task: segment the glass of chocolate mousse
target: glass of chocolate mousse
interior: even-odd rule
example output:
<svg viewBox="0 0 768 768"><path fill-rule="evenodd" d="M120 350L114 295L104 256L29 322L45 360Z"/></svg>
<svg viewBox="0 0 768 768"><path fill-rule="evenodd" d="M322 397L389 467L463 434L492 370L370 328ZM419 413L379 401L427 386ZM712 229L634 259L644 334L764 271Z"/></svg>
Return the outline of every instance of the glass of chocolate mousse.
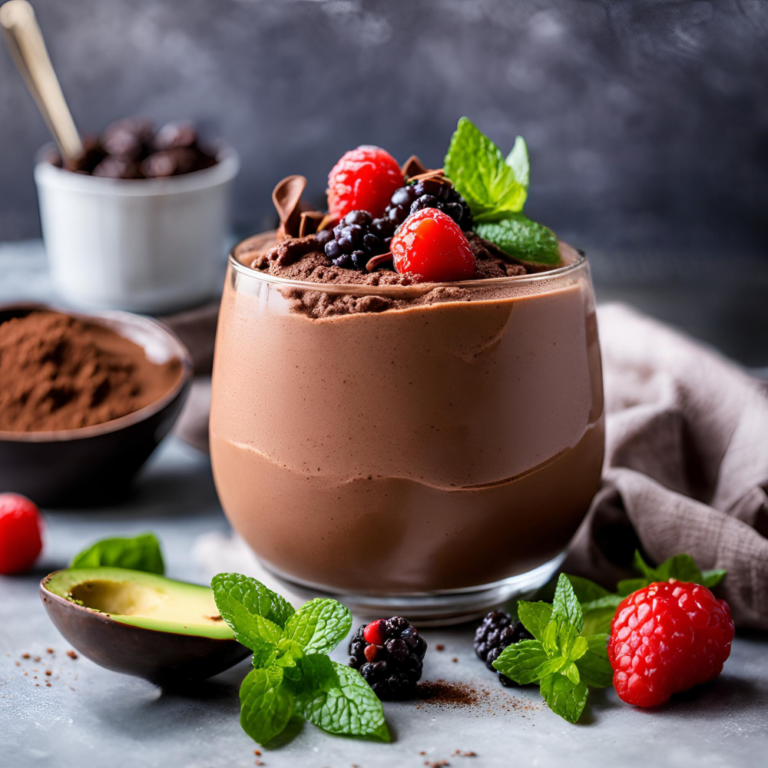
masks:
<svg viewBox="0 0 768 768"><path fill-rule="evenodd" d="M334 595L364 614L387 609L424 622L462 620L540 586L554 574L599 485L604 447L603 392L594 300L586 258L557 240L538 256L516 244L525 261L477 233L491 231L472 219L474 211L443 172L414 173L413 161L401 170L395 190L384 185L385 207L357 192L354 211L339 214L337 176L344 157L330 175L328 216L300 210L301 177L293 177L276 188L275 200L282 219L280 230L245 240L231 253L218 326L210 430L215 485L228 518L271 573L295 585ZM368 244L352 250L347 241ZM528 222L540 236L545 228Z"/></svg>

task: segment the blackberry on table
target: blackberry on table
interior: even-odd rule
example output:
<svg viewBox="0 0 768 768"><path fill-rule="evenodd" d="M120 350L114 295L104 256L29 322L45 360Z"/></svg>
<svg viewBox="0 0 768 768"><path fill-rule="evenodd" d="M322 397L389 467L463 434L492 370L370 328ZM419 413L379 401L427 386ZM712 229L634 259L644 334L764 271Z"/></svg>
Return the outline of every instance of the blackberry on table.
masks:
<svg viewBox="0 0 768 768"><path fill-rule="evenodd" d="M514 623L508 613L494 610L486 615L476 630L474 642L474 648L477 655L491 671L496 672L502 685L506 687L516 687L517 683L499 672L492 666L494 661L498 658L506 647L521 640L534 639L530 632L519 621Z"/></svg>
<svg viewBox="0 0 768 768"><path fill-rule="evenodd" d="M349 648L350 658L349 665L359 671L380 699L400 699L414 696L416 685L421 677L423 660L427 647L426 641L408 621L401 617L393 617L385 620L381 619L361 626L350 641Z"/></svg>
<svg viewBox="0 0 768 768"><path fill-rule="evenodd" d="M409 215L425 208L437 208L451 217L465 232L473 229L473 219L469 207L464 199L450 184L433 179L423 179L400 188L393 193L390 204L385 211L384 216L397 227L404 222Z"/></svg>

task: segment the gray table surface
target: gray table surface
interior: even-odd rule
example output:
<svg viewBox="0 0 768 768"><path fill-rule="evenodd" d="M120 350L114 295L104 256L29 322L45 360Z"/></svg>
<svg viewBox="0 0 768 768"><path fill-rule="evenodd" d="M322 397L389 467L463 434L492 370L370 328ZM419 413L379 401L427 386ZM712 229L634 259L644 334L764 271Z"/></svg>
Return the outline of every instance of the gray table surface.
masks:
<svg viewBox="0 0 768 768"><path fill-rule="evenodd" d="M40 577L66 564L73 554L95 538L154 530L164 543L169 576L201 582L203 575L191 552L195 538L205 532L228 529L214 490L208 458L172 437L161 446L139 478L131 494L115 507L47 512L46 547L34 573L16 577L0 577L0 768L109 768L219 768L256 765L255 744L239 729L237 688L247 669L247 661L186 694L165 692L144 681L109 672L81 657L74 661L65 654L71 648L47 619L37 594ZM754 766L764 764L768 743L768 643L764 634L739 632L723 674L718 680L680 697L657 711L642 711L622 704L612 690L590 693L590 708L579 725L570 725L547 710L535 689L503 689L473 654L471 626L423 632L431 647L426 659L424 678L470 684L477 689L477 700L472 706L448 707L419 701L384 705L394 742L388 745L328 736L308 724L278 749L263 750L259 759L265 766L323 768L414 766L446 760L453 766L628 766ZM34 245L0 249L0 299L51 298L46 276L40 270ZM476 757L455 756L456 751L476 753ZM344 661L343 649L334 655Z"/></svg>

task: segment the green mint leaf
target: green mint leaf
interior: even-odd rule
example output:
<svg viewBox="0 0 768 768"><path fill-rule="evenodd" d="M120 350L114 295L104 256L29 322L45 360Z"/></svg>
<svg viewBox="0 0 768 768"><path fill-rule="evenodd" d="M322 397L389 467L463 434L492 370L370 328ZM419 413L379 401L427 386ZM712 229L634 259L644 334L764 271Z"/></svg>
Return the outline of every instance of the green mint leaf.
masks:
<svg viewBox="0 0 768 768"><path fill-rule="evenodd" d="M297 659L297 668L300 674L295 678L291 678L288 682L293 693L297 696L304 694L311 694L319 690L324 686L331 686L337 682L337 676L332 663L328 656L321 654L309 654Z"/></svg>
<svg viewBox="0 0 768 768"><path fill-rule="evenodd" d="M307 720L329 733L371 737L389 742L390 737L385 721L381 702L368 684L356 670L332 661L333 675L324 678L316 690L296 696L297 711Z"/></svg>
<svg viewBox="0 0 768 768"><path fill-rule="evenodd" d="M527 218L522 214L508 214L503 218L492 221L479 221L475 226L476 233L481 237L494 243L505 253L518 260L530 263L550 266L559 264L561 260L558 240L552 230Z"/></svg>
<svg viewBox="0 0 768 768"><path fill-rule="evenodd" d="M602 598L611 594L609 591L598 584L588 579L569 574L565 574L570 582L576 596L583 608L583 604Z"/></svg>
<svg viewBox="0 0 768 768"><path fill-rule="evenodd" d="M610 633L611 624L616 611L614 606L589 610L584 609L584 626L582 630L582 635L587 637L593 635L603 633Z"/></svg>
<svg viewBox="0 0 768 768"><path fill-rule="evenodd" d="M588 695L588 687L581 681L575 683L567 677L559 673L546 676L541 683L541 692L551 710L569 722L573 723L577 722L583 711Z"/></svg>
<svg viewBox="0 0 768 768"><path fill-rule="evenodd" d="M580 633L583 626L583 615L581 607L570 581L565 574L561 574L558 580L554 596L553 603L552 620L560 624L564 624L575 628L577 634Z"/></svg>
<svg viewBox="0 0 768 768"><path fill-rule="evenodd" d="M506 158L505 163L513 170L516 181L527 191L529 186L530 168L528 149L525 141L522 136L517 136L513 148Z"/></svg>
<svg viewBox="0 0 768 768"><path fill-rule="evenodd" d="M542 644L549 657L558 656L559 654L558 641L558 632L561 626L554 618L547 626L544 631L544 635L542 640Z"/></svg>
<svg viewBox="0 0 768 768"><path fill-rule="evenodd" d="M538 640L543 642L545 631L551 620L552 616L552 606L543 602L538 602L518 601L518 615L519 619L527 630Z"/></svg>
<svg viewBox="0 0 768 768"><path fill-rule="evenodd" d="M534 640L526 640L509 645L493 663L494 668L521 685L526 685L539 680L543 675L542 671L549 658L541 642Z"/></svg>
<svg viewBox="0 0 768 768"><path fill-rule="evenodd" d="M154 534L148 532L132 537L117 537L103 539L93 544L75 556L70 567L75 568L87 568L104 566L115 567L164 575L165 569L162 553L159 542Z"/></svg>
<svg viewBox="0 0 768 768"><path fill-rule="evenodd" d="M337 601L330 599L313 599L302 606L287 622L285 628L285 636L296 641L307 653L330 653L346 636L352 627L352 616L349 610Z"/></svg>
<svg viewBox="0 0 768 768"><path fill-rule="evenodd" d="M580 673L581 681L590 687L601 688L609 687L612 683L613 673L607 654L608 634L595 634L585 638L588 647L586 653L575 661Z"/></svg>
<svg viewBox="0 0 768 768"><path fill-rule="evenodd" d="M698 584L702 584L703 580L703 575L692 557L686 554L681 554L673 556L663 563L656 569L656 573L664 578L659 580L677 579L678 581L691 582Z"/></svg>
<svg viewBox="0 0 768 768"><path fill-rule="evenodd" d="M294 697L283 683L283 671L275 666L265 669L253 669L246 677L240 689L241 712L240 721L243 730L256 742L263 745L282 732L286 726L294 710Z"/></svg>
<svg viewBox="0 0 768 768"><path fill-rule="evenodd" d="M588 640L583 636L577 636L569 646L566 658L570 661L576 661L586 654L588 650Z"/></svg>
<svg viewBox="0 0 768 768"><path fill-rule="evenodd" d="M580 674L577 665L572 661L565 664L560 671L561 674L565 676L576 686L580 681Z"/></svg>
<svg viewBox="0 0 768 768"><path fill-rule="evenodd" d="M222 617L233 630L238 641L255 651L262 652L267 639L269 626L257 619L259 617L282 628L294 611L289 603L255 579L236 574L221 573L214 577L212 584L216 604Z"/></svg>
<svg viewBox="0 0 768 768"><path fill-rule="evenodd" d="M703 580L703 585L711 589L720 583L726 574L726 570L718 569L716 570L706 570L702 572Z"/></svg>
<svg viewBox="0 0 768 768"><path fill-rule="evenodd" d="M502 154L496 145L479 131L466 117L462 117L452 137L444 163L444 172L467 202L477 222L493 220L508 213L516 213L522 210L527 194L526 188L516 179L516 170L507 165Z"/></svg>
<svg viewBox="0 0 768 768"><path fill-rule="evenodd" d="M628 579L619 581L617 585L617 591L618 595L621 599L646 586L650 583L649 579L641 577L641 578Z"/></svg>
<svg viewBox="0 0 768 768"><path fill-rule="evenodd" d="M635 570L642 574L649 582L651 582L659 580L656 575L656 571L644 561L639 551L636 550L634 554L633 563Z"/></svg>

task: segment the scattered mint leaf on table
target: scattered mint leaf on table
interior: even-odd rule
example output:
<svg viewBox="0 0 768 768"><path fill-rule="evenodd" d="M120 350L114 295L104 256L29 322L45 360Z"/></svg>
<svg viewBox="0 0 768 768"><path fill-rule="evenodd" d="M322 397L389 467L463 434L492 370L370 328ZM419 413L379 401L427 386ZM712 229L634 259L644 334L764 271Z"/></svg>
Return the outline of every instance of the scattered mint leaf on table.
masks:
<svg viewBox="0 0 768 768"><path fill-rule="evenodd" d="M239 641L254 651L253 669L244 680L240 691L242 728L258 743L265 744L284 730L294 712L330 733L390 740L381 702L357 670L331 662L327 655L345 638L351 628L352 617L348 609L332 599L312 599L297 611L283 598L256 580L241 575L224 573L213 578L212 585L217 607Z"/></svg>
<svg viewBox="0 0 768 768"><path fill-rule="evenodd" d="M581 606L584 618L583 634L609 633L612 620L619 605L625 597L654 582L675 580L700 584L710 589L720 583L726 574L726 570L709 570L701 571L693 558L686 554L675 555L656 567L650 566L636 550L633 562L635 570L642 575L638 578L622 580L618 582L616 592L612 593L601 586L585 578L567 575Z"/></svg>
<svg viewBox="0 0 768 768"><path fill-rule="evenodd" d="M164 575L165 567L159 541L153 533L143 533L133 537L117 537L101 539L76 555L69 566L73 568L115 567Z"/></svg>
<svg viewBox="0 0 768 768"><path fill-rule="evenodd" d="M552 605L522 601L518 602L518 614L523 624L536 639L522 641L507 647L493 664L494 668L521 685L539 682L542 695L552 711L570 722L576 722L581 715L588 697L588 687L600 688L610 685L613 673L606 652L607 638L605 634L585 636L581 634L584 624L581 606L568 577L560 574Z"/></svg>

